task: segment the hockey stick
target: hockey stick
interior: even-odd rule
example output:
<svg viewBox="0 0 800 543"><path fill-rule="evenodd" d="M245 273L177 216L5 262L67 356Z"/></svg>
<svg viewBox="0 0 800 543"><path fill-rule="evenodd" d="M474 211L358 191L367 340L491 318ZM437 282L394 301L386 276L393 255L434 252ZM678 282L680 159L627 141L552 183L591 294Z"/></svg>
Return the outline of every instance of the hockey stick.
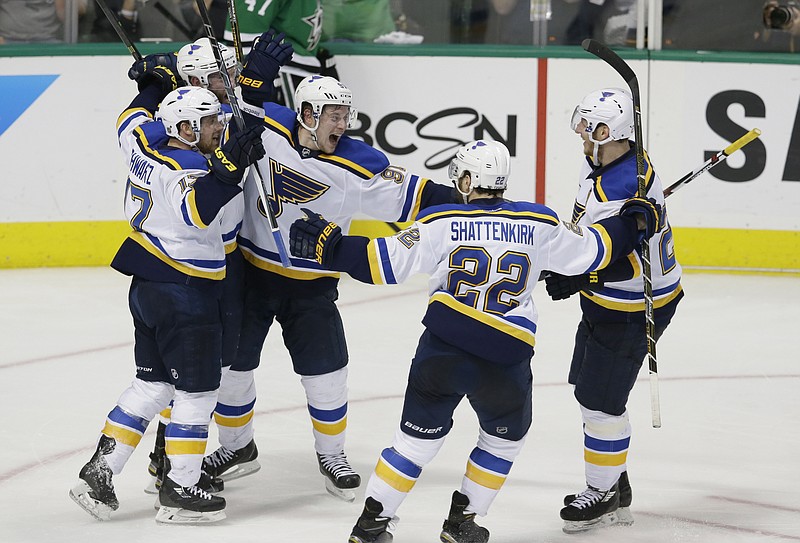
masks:
<svg viewBox="0 0 800 543"><path fill-rule="evenodd" d="M638 187L637 196L641 198L646 198L645 161L642 137L642 128L639 85L637 77L628 64L609 48L601 42L591 39L586 39L581 43L584 50L600 58L612 67L626 82L632 94L634 111L634 124ZM647 352L650 379L652 424L654 428L661 428L661 420L656 349L650 250L649 240L644 240L641 245L641 252L643 267Z"/></svg>
<svg viewBox="0 0 800 543"><path fill-rule="evenodd" d="M751 130L743 136L732 143L723 150L718 152L711 157L699 168L687 174L671 185L664 190L664 196L668 197L681 187L687 184L695 178L723 161L733 153L759 137L762 132L756 128Z"/></svg>
<svg viewBox="0 0 800 543"><path fill-rule="evenodd" d="M114 13L110 9L104 0L95 0L111 24L113 28L121 40L126 46L136 61L143 59L141 54L128 36L121 23Z"/></svg>
<svg viewBox="0 0 800 543"><path fill-rule="evenodd" d="M154 4L154 8L158 11L183 34L187 39L192 40L195 38L191 30L184 24L174 15L162 4L157 1Z"/></svg>
<svg viewBox="0 0 800 543"><path fill-rule="evenodd" d="M235 95L231 81L221 53L219 42L214 35L209 13L204 0L196 0L206 34L211 44L230 104L236 124L239 130L243 130L245 126L244 120ZM276 219L266 192L264 178L256 161L253 166L258 178L257 188L265 209L281 262L284 267L290 267L290 260Z"/></svg>
<svg viewBox="0 0 800 543"><path fill-rule="evenodd" d="M227 0L227 5L233 40L233 45L237 61L241 64L244 63L238 19L234 2L234 0Z"/></svg>

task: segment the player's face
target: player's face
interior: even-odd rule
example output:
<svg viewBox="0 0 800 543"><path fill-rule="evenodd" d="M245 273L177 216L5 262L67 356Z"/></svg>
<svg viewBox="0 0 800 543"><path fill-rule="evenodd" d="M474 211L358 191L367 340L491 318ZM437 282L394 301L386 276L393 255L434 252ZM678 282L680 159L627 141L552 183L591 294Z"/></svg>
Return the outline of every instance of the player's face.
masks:
<svg viewBox="0 0 800 543"><path fill-rule="evenodd" d="M211 115L202 118L200 124L200 140L196 146L202 153L207 154L211 153L219 146L221 134L223 129L223 125L220 119L217 115Z"/></svg>
<svg viewBox="0 0 800 543"><path fill-rule="evenodd" d="M218 73L213 73L208 75L207 79L208 81L208 85L207 89L216 95L220 102L221 103L229 103L227 93L224 86L224 82L222 76ZM238 68L235 66L228 69L228 74L233 88L237 87Z"/></svg>
<svg viewBox="0 0 800 543"><path fill-rule="evenodd" d="M350 112L350 108L346 106L334 105L326 105L323 109L318 122L318 126L316 132L317 145L320 151L324 153L330 154L334 152L342 136L347 128Z"/></svg>
<svg viewBox="0 0 800 543"><path fill-rule="evenodd" d="M575 127L574 131L580 136L583 141L583 151L586 156L593 156L594 144L590 140L592 133L587 130L589 125L585 119L581 119L579 123ZM595 130L594 138L599 141L601 139L597 133L599 130Z"/></svg>

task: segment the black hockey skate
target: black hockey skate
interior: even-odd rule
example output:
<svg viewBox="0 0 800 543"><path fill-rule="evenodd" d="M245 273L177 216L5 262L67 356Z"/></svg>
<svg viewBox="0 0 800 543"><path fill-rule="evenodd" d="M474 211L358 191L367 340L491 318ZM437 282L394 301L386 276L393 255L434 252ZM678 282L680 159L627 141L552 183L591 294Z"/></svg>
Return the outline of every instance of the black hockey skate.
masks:
<svg viewBox="0 0 800 543"><path fill-rule="evenodd" d="M110 519L111 512L118 509L119 503L115 493L112 479L113 474L104 457L113 451L117 442L112 438L105 435L101 435L95 452L89 462L83 466L79 473L80 482L70 490L69 495L79 506L95 518L102 521Z"/></svg>
<svg viewBox="0 0 800 543"><path fill-rule="evenodd" d="M600 527L618 524L618 512L620 501L618 486L616 483L610 490L602 491L590 486L581 493L576 495L574 500L561 510L560 515L565 522L563 529L564 533L578 533Z"/></svg>
<svg viewBox="0 0 800 543"><path fill-rule="evenodd" d="M149 494L158 494L159 489L163 472L161 463L165 455L165 434L166 426L163 422L159 421L157 430L155 443L153 452L149 453L150 462L148 466L148 472L152 478L144 491Z"/></svg>
<svg viewBox="0 0 800 543"><path fill-rule="evenodd" d="M392 533L388 530L393 530L397 521L397 517L390 518L380 516L383 511L383 507L381 503L371 497L367 497L363 511L356 524L353 528L347 543L390 543L393 539Z"/></svg>
<svg viewBox="0 0 800 543"><path fill-rule="evenodd" d="M334 454L317 454L320 473L325 477L326 489L330 494L347 502L353 502L355 499L355 493L352 489L359 488L361 480L360 476L353 470L348 461L344 451Z"/></svg>
<svg viewBox="0 0 800 543"><path fill-rule="evenodd" d="M454 491L448 518L444 521L440 538L443 543L484 543L488 542L490 533L487 529L478 525L474 521L476 513L466 513L465 510L469 503L469 498L458 491Z"/></svg>
<svg viewBox="0 0 800 543"><path fill-rule="evenodd" d="M257 460L258 452L255 442L252 440L244 447L234 451L222 446L212 453L203 459L203 470L214 479L218 478L224 481L229 481L253 474L260 470L260 464Z"/></svg>
<svg viewBox="0 0 800 543"><path fill-rule="evenodd" d="M183 487L169 478L169 461L165 460L165 467L166 476L159 490L158 500L161 505L155 518L156 522L170 524L193 524L217 522L226 518L225 512L226 502L224 498L213 495L203 490L196 484L189 487Z"/></svg>
<svg viewBox="0 0 800 543"><path fill-rule="evenodd" d="M617 484L619 491L619 508L617 511L617 520L616 525L625 526L629 526L634 524L634 519L630 509L632 502L632 489L628 477L627 470L621 473ZM575 500L577 496L576 494L569 494L564 497L564 506L568 506L571 502Z"/></svg>
<svg viewBox="0 0 800 543"><path fill-rule="evenodd" d="M213 478L203 470L197 483L196 486L209 493L214 494L224 491L224 481L219 478ZM166 456L162 457L162 458L157 471L157 477L153 486L159 491L163 483L163 475ZM160 495L157 495L156 500L153 507L158 510L161 506Z"/></svg>

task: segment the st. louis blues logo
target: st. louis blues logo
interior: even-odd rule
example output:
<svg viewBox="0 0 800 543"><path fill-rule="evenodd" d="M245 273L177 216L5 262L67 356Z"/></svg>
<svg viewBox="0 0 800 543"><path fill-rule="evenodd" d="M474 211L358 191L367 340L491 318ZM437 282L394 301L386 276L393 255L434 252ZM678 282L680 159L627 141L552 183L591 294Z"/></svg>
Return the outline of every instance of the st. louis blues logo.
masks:
<svg viewBox="0 0 800 543"><path fill-rule="evenodd" d="M300 205L313 201L322 196L330 187L282 164L270 158L271 193L269 197L271 206L276 218L280 216L283 210L283 203L288 203ZM258 209L261 214L266 217L266 212L260 197L258 203Z"/></svg>

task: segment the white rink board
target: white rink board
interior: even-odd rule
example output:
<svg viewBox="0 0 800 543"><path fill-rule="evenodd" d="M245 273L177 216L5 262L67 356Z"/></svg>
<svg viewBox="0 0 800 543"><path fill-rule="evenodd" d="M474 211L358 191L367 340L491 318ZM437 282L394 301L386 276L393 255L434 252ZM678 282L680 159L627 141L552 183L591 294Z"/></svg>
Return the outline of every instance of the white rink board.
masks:
<svg viewBox="0 0 800 543"><path fill-rule="evenodd" d="M707 173L669 200L673 226L800 230L800 181L781 181L797 111L800 65L713 63L638 60L629 62L640 77L646 145L665 185L704 162L703 152L719 150L728 144L706 122L706 106L713 95L734 90L752 93L764 103L765 115L746 117L742 106L730 106L728 114L732 121L745 128L761 128L767 163L758 178L742 183L722 182ZM338 56L339 75L355 91L357 109L371 119L366 133L394 162L420 174L445 182L445 170L425 167L444 163L460 142L482 136L491 137L490 126L515 149L509 197L534 200L535 189L538 58ZM0 137L4 197L0 202L0 223L123 220L121 196L125 173L114 133L115 119L135 93L135 85L125 76L131 57L0 57L0 76L30 74L59 74L58 78ZM624 86L624 82L610 67L595 59L548 59L546 201L563 216L569 215L577 181L580 144L568 125L571 112L582 95L600 86ZM744 156L739 152L727 162L739 168ZM391 152L405 147L413 152ZM516 121L516 133L508 127Z"/></svg>

